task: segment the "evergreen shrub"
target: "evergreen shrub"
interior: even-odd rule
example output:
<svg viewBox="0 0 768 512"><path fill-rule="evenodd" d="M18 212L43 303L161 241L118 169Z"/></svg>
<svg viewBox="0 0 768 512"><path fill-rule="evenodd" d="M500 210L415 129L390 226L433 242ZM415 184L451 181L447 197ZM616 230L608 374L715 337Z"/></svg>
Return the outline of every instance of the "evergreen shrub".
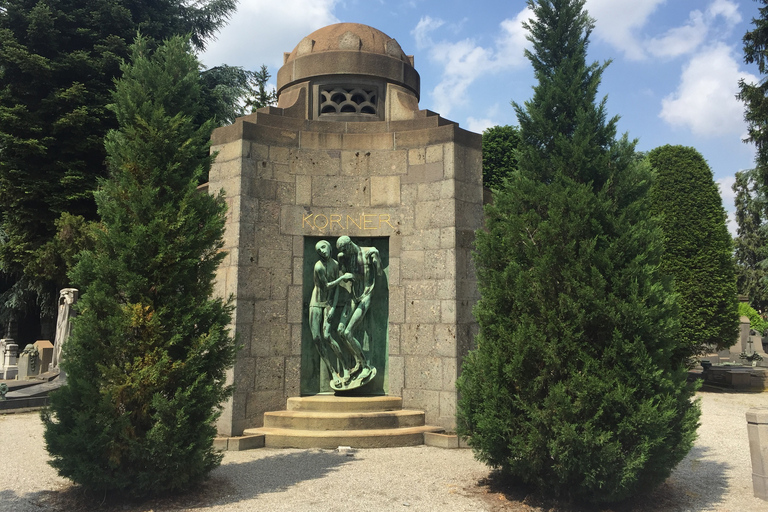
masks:
<svg viewBox="0 0 768 512"><path fill-rule="evenodd" d="M662 271L674 277L674 286L682 313L677 355L688 362L699 354L726 349L734 344L738 335L736 269L733 254L733 245L726 223L726 215L718 188L709 166L698 151L690 147L665 145L651 151L647 157L654 173L654 184L651 190L651 210L660 217L664 238L664 251L662 257Z"/></svg>
<svg viewBox="0 0 768 512"><path fill-rule="evenodd" d="M109 132L106 142L110 175L95 194L101 222L92 250L81 253L70 277L82 291L71 337L62 349L67 383L50 397L50 408L43 413L46 445L57 473L90 490L142 496L188 489L203 479L222 459L212 446L220 404L232 391L225 383L225 371L234 362L234 342L229 333L230 305L212 297L214 273L222 258L225 205L222 196L214 197L196 190L197 178L211 164L208 152L211 123L198 127L192 122L199 104L198 62L182 38L172 38L152 53L146 40L139 39L132 48L132 61L123 65L123 78L117 81L111 107L117 115L120 129Z"/></svg>
<svg viewBox="0 0 768 512"><path fill-rule="evenodd" d="M616 136L616 118L607 119L604 102L594 102L604 65L586 64L586 49L593 22L584 10L584 0L529 0L534 16L527 24L532 50L527 53L538 81L532 100L515 106L521 131L517 168L486 208L486 229L476 232L475 262L481 297L474 311L479 325L477 348L465 358L457 385L460 395L456 430L467 439L477 458L500 470L506 478L531 484L541 495L582 502L614 502L634 496L663 482L692 446L700 413L684 366L675 357L679 319L670 280L659 271L663 234L651 214L648 193L652 177L648 164L635 157L634 142Z"/></svg>

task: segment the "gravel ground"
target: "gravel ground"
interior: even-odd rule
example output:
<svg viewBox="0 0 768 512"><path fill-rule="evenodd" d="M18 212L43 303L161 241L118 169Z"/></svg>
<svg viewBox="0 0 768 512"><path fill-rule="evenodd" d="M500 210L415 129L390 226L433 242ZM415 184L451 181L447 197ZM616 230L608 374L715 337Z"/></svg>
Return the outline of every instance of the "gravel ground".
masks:
<svg viewBox="0 0 768 512"><path fill-rule="evenodd" d="M377 511L531 511L549 512L583 510L544 501L518 487L502 487L486 467L474 460L470 450L446 450L424 446L403 448L358 450L348 454L321 450L263 449L226 453L222 466L213 472L207 483L186 496L161 498L142 503L111 502L103 497L89 496L59 477L48 464L42 436L42 426L37 413L0 415L0 512L88 511L93 510L138 512L182 510L233 511L258 510L280 512L342 510ZM610 508L593 508L602 511L664 512L681 511L755 512L768 510L768 503L753 497L745 411L753 407L768 407L768 393L737 393L708 391L699 393L703 412L698 441L689 455L659 489L630 503Z"/></svg>

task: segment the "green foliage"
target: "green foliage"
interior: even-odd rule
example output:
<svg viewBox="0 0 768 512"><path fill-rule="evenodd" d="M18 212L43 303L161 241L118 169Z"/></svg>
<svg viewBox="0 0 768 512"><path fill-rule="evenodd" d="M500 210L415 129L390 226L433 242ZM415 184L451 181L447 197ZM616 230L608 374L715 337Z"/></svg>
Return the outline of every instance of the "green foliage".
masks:
<svg viewBox="0 0 768 512"><path fill-rule="evenodd" d="M482 137L483 163L483 186L493 189L501 188L504 179L510 176L517 166L516 151L520 143L520 133L517 127L509 125L492 127L485 130Z"/></svg>
<svg viewBox="0 0 768 512"><path fill-rule="evenodd" d="M259 71L250 73L249 92L245 102L246 108L250 108L251 113L266 106L276 105L277 100L277 93L275 90L267 91L267 85L268 81L271 76L266 66L262 65Z"/></svg>
<svg viewBox="0 0 768 512"><path fill-rule="evenodd" d="M738 307L738 313L740 317L745 316L749 318L750 324L750 328L758 332L762 335L768 334L768 321L762 317L758 311L753 308L748 304L743 302L739 302Z"/></svg>
<svg viewBox="0 0 768 512"><path fill-rule="evenodd" d="M114 79L120 75L120 61L127 56L127 48L138 32L157 41L174 34L190 34L196 48L201 49L232 13L237 0L204 0L197 2L161 1L77 0L40 1L36 0L1 0L0 5L0 165L0 220L5 236L0 246L0 273L14 284L3 293L0 317L39 305L44 316L52 316L55 311L57 288L65 279L66 268L47 256L45 246L56 237L56 223L65 213L91 220L95 218L93 195L98 179L106 176L104 142L105 133L116 126L114 116L107 108ZM39 274L41 261L58 265Z"/></svg>
<svg viewBox="0 0 768 512"><path fill-rule="evenodd" d="M764 78L757 83L747 83L743 78L739 82L739 93L737 97L745 103L745 120L748 126L748 138L744 141L754 143L757 151L755 159L756 166L754 170L756 180L760 189L764 191L768 189L768 131L766 127L768 123L768 82ZM768 71L768 0L756 0L763 5L759 9L760 16L751 20L755 28L744 35L743 40L744 61L748 64L757 64L760 75L765 75Z"/></svg>
<svg viewBox="0 0 768 512"><path fill-rule="evenodd" d="M732 242L726 226L726 216L718 189L706 161L694 148L668 145L653 149L647 156L656 177L651 192L652 212L660 217L664 234L664 253L662 257L662 270L673 277L682 312L678 356L686 360L710 351L719 351L734 344L738 334L737 296Z"/></svg>
<svg viewBox="0 0 768 512"><path fill-rule="evenodd" d="M743 171L736 173L732 188L735 193L735 218L737 225L737 235L734 239L737 287L738 293L748 297L750 304L759 309L768 309L768 287L766 287L766 271L762 263L765 258L767 244L765 228L762 221L760 195L752 171Z"/></svg>
<svg viewBox="0 0 768 512"><path fill-rule="evenodd" d="M138 40L132 48L132 62L122 66L123 78L117 81L112 104L120 129L109 132L106 143L110 176L95 194L101 224L94 234L93 249L81 253L70 277L83 292L77 305L79 313L63 353L67 384L51 396L50 408L43 414L46 444L57 472L90 490L141 496L189 489L221 462L212 445L220 404L232 391L225 384L225 371L234 361L234 342L227 329L231 308L219 299L211 299L215 271L225 254L221 250L226 206L222 197L213 197L195 190L198 178L211 163L207 152L212 122L199 127L194 121L200 107L199 64L183 39L175 36L152 53L146 40Z"/></svg>
<svg viewBox="0 0 768 512"><path fill-rule="evenodd" d="M520 128L518 168L494 196L494 203L486 207L486 229L476 232L475 260L481 297L474 311L480 327L476 349L465 358L457 386L461 396L457 419L459 435L468 436L477 457L511 477L531 484L543 494L579 501L613 502L641 493L664 481L693 445L699 414L684 366L674 358L678 321L670 280L661 274L662 233L649 211L648 191L652 177L648 164L636 158L632 141L615 138L616 118L606 121L605 102L594 102L604 65L586 65L588 37L594 23L584 10L584 0L540 0L529 2L535 16L527 25L534 51L527 53L538 81L533 98L523 107L515 104Z"/></svg>

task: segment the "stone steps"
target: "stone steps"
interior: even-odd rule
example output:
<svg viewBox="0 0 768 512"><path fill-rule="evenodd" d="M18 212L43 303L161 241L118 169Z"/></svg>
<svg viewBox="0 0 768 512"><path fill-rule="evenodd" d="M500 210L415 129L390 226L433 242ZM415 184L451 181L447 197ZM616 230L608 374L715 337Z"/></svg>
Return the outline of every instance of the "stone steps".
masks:
<svg viewBox="0 0 768 512"><path fill-rule="evenodd" d="M424 426L424 412L414 410L401 410L399 411L364 412L350 412L282 411L268 412L264 414L264 428L290 428L302 430L354 430L387 429Z"/></svg>
<svg viewBox="0 0 768 512"><path fill-rule="evenodd" d="M287 410L292 411L345 412L368 412L402 410L402 398L390 396L376 396L368 397L346 396L324 395L313 395L315 396L297 397L290 397L287 401Z"/></svg>
<svg viewBox="0 0 768 512"><path fill-rule="evenodd" d="M443 432L442 428L425 425L425 412L413 410L402 410L402 398L381 396L369 397L350 397L327 395L288 398L287 410L264 413L264 427L244 430L244 436L264 436L265 446L275 448L311 448L334 449L340 446L349 446L353 448L378 448L420 445L424 443L424 433Z"/></svg>
<svg viewBox="0 0 768 512"><path fill-rule="evenodd" d="M354 448L378 448L412 446L424 444L424 432L441 432L443 428L426 426L390 429L336 430L306 430L282 428L269 428L265 427L245 430L244 435L264 435L265 447L276 448L311 448L334 449L340 446L348 446Z"/></svg>

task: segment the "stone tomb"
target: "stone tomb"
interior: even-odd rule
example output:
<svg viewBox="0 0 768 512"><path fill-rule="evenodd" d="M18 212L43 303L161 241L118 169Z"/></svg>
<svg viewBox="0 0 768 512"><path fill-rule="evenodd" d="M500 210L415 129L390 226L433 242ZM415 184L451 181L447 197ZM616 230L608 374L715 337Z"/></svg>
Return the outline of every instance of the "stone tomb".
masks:
<svg viewBox="0 0 768 512"><path fill-rule="evenodd" d="M18 346L13 339L6 338L4 339L0 339L0 378L7 380L11 380L16 378L18 374L17 356L18 354Z"/></svg>
<svg viewBox="0 0 768 512"><path fill-rule="evenodd" d="M482 227L481 137L432 112L418 109L420 76L397 42L374 28L355 24L337 24L318 30L305 38L287 55L277 77L278 103L214 131L211 150L217 153L207 189L213 194L223 189L228 206L224 249L228 253L217 274L216 294L235 300L231 327L243 347L228 378L236 387L217 425L221 436L239 436L245 428L262 427L264 412L285 410L287 398L329 393L402 397L403 408L424 410L428 424L454 430L457 394L454 386L463 357L471 347L477 329L471 311L479 296L470 255L475 230ZM370 371L364 375L350 349L343 348L339 359L331 349L323 363L315 343L327 321L329 336L344 345L340 328L343 305L331 312L332 294L317 293L318 243L326 240L330 259L339 260L339 253L359 250L359 259L339 262L339 277L347 273L357 276L335 285L341 302L360 304L368 299L353 292L354 286L373 287L367 310L360 315L352 334ZM347 385L357 376L360 386ZM352 375L344 382L344 369Z"/></svg>

